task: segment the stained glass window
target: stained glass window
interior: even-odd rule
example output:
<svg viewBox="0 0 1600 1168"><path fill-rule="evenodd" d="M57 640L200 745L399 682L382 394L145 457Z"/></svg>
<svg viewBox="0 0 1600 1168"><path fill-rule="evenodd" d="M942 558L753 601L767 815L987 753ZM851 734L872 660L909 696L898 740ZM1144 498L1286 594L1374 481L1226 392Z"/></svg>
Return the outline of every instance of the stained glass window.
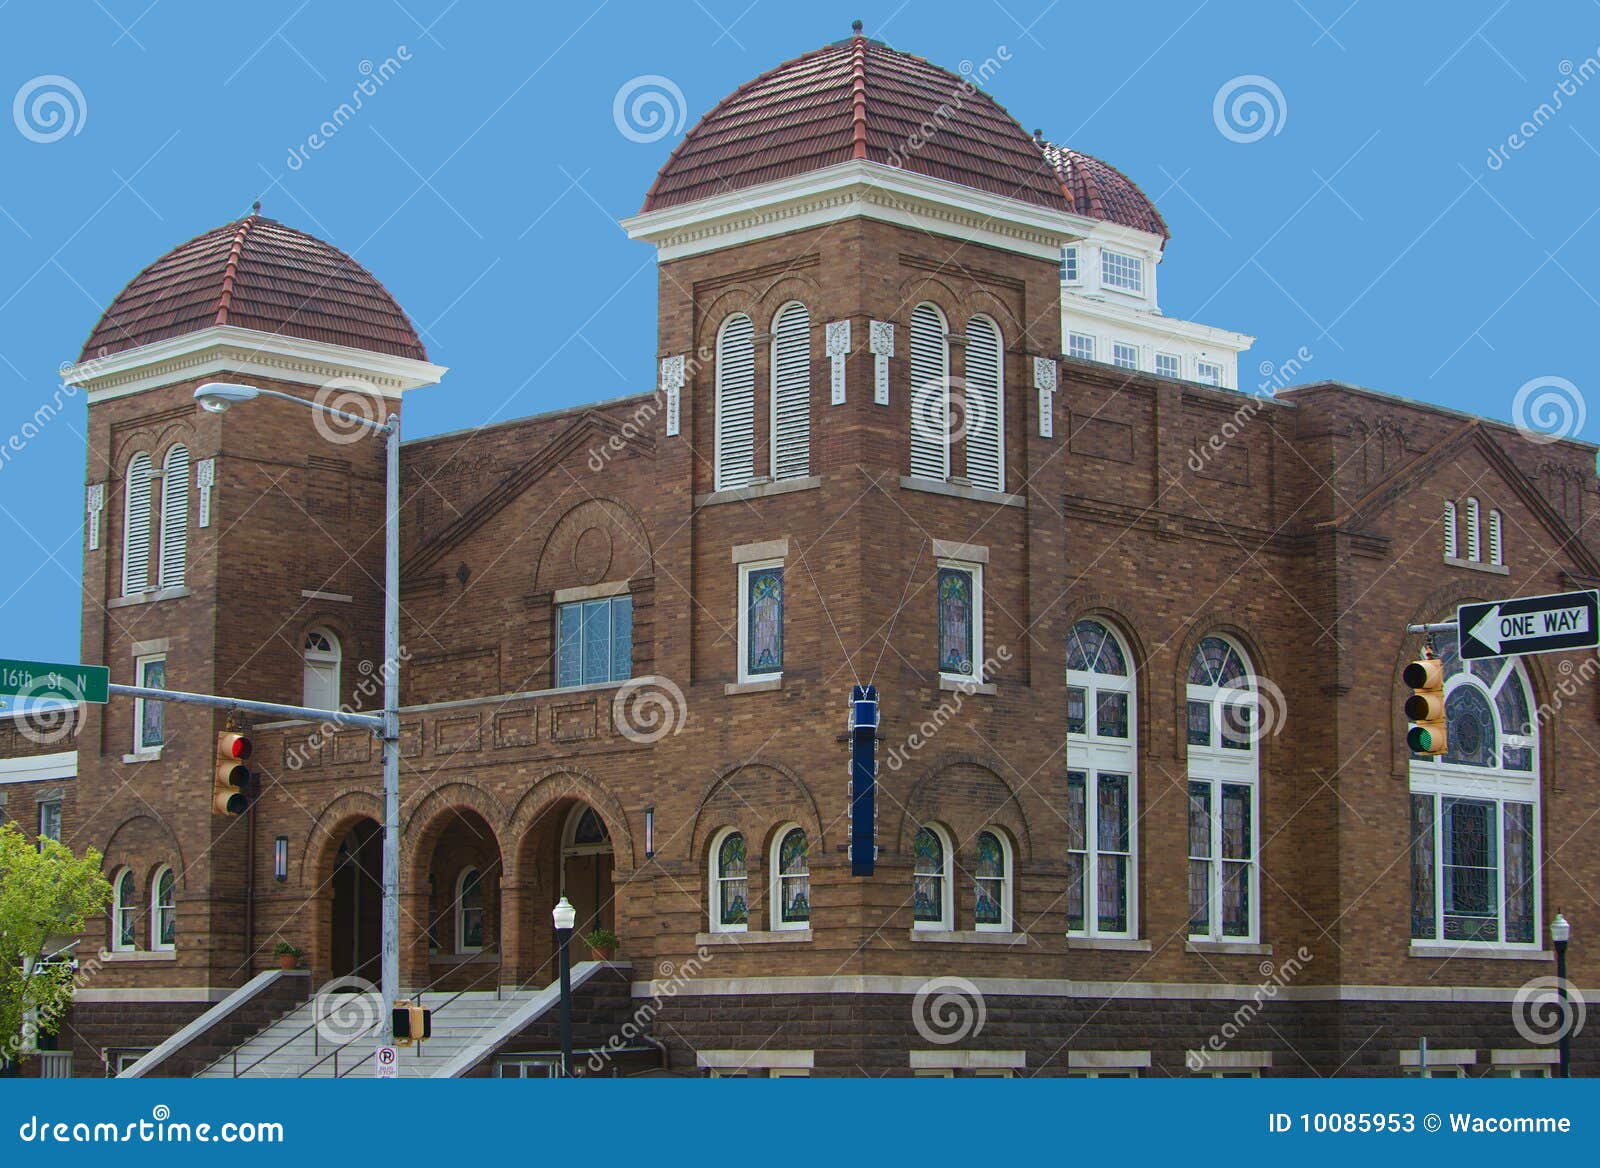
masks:
<svg viewBox="0 0 1600 1168"><path fill-rule="evenodd" d="M138 733L137 746L139 750L155 750L164 744L164 702L140 699L138 703ZM139 683L142 687L162 689L166 687L165 658L154 658L140 662Z"/></svg>
<svg viewBox="0 0 1600 1168"><path fill-rule="evenodd" d="M1131 809L1135 758L1133 738L1134 689L1128 654L1121 639L1104 622L1083 618L1072 625L1067 644L1068 716L1068 878L1067 899L1068 931L1096 935L1131 935L1130 892L1133 865Z"/></svg>
<svg viewBox="0 0 1600 1168"><path fill-rule="evenodd" d="M1068 867L1066 897L1068 931L1080 931L1084 929L1087 912L1085 880L1085 870L1088 859L1087 810L1086 792L1088 775L1080 770L1068 773L1067 800L1065 811Z"/></svg>
<svg viewBox="0 0 1600 1168"><path fill-rule="evenodd" d="M158 941L158 948L169 949L175 947L176 923L175 894L175 878L171 868L162 868L155 881L153 891L152 931Z"/></svg>
<svg viewBox="0 0 1600 1168"><path fill-rule="evenodd" d="M1005 847L994 833L984 830L975 838L976 862L974 873L974 919L979 927L1005 928L1006 922L1007 876Z"/></svg>
<svg viewBox="0 0 1600 1168"><path fill-rule="evenodd" d="M1119 933L1128 929L1129 873L1131 850L1129 815L1129 776L1101 773L1096 776L1096 836L1098 869L1096 893L1097 923L1101 931Z"/></svg>
<svg viewBox="0 0 1600 1168"><path fill-rule="evenodd" d="M746 653L745 672L748 677L781 673L783 666L783 568L778 566L749 569L746 573Z"/></svg>
<svg viewBox="0 0 1600 1168"><path fill-rule="evenodd" d="M1436 911L1434 833L1435 797L1431 795L1415 795L1411 796L1412 937L1433 939L1437 936Z"/></svg>
<svg viewBox="0 0 1600 1168"><path fill-rule="evenodd" d="M1190 773L1190 910L1192 935L1211 940L1250 940L1258 930L1256 899L1256 830L1259 735L1256 705L1256 681L1240 650L1226 639L1215 635L1203 637L1191 658L1187 676L1188 765Z"/></svg>
<svg viewBox="0 0 1600 1168"><path fill-rule="evenodd" d="M563 604L557 607L556 686L561 687L595 684L624 680L632 676L632 597L622 596Z"/></svg>
<svg viewBox="0 0 1600 1168"><path fill-rule="evenodd" d="M715 889L717 894L717 904L714 919L720 927L727 929L744 928L748 920L748 873L744 835L738 832L730 832L721 840L716 853Z"/></svg>
<svg viewBox="0 0 1600 1168"><path fill-rule="evenodd" d="M1495 903L1498 866L1496 803L1447 797L1440 801L1440 838L1444 940L1494 941L1499 939L1499 906Z"/></svg>
<svg viewBox="0 0 1600 1168"><path fill-rule="evenodd" d="M970 569L939 567L937 580L939 669L942 673L963 677L974 676L974 574Z"/></svg>
<svg viewBox="0 0 1600 1168"><path fill-rule="evenodd" d="M610 838L609 833L604 823L593 808L585 806L573 828L572 844L576 846L605 844Z"/></svg>
<svg viewBox="0 0 1600 1168"><path fill-rule="evenodd" d="M915 922L932 925L943 925L945 921L945 882L947 878L947 861L944 843L939 833L931 827L923 827L917 832L913 847L915 865L914 870L913 903Z"/></svg>
<svg viewBox="0 0 1600 1168"><path fill-rule="evenodd" d="M1532 943L1535 939L1533 845L1533 808L1531 804L1508 802L1503 804L1504 832L1505 902L1505 940L1512 943Z"/></svg>
<svg viewBox="0 0 1600 1168"><path fill-rule="evenodd" d="M806 834L801 828L793 828L783 834L779 844L777 860L779 919L782 925L796 925L809 922L810 915L808 851Z"/></svg>
<svg viewBox="0 0 1600 1168"><path fill-rule="evenodd" d="M114 925L117 949L130 951L135 945L135 924L138 908L135 876L126 869L118 879L114 909Z"/></svg>
<svg viewBox="0 0 1600 1168"><path fill-rule="evenodd" d="M1211 784L1191 782L1189 786L1189 893L1191 934L1204 935L1210 932L1211 880Z"/></svg>
<svg viewBox="0 0 1600 1168"><path fill-rule="evenodd" d="M1067 669L1075 671L1092 672L1125 677L1128 671L1121 646L1105 625L1093 620L1079 620L1074 626L1069 636L1067 660Z"/></svg>
<svg viewBox="0 0 1600 1168"><path fill-rule="evenodd" d="M458 918L457 933L457 952L468 952L480 950L484 943L484 891L481 873L476 869L467 869L459 880L457 906Z"/></svg>

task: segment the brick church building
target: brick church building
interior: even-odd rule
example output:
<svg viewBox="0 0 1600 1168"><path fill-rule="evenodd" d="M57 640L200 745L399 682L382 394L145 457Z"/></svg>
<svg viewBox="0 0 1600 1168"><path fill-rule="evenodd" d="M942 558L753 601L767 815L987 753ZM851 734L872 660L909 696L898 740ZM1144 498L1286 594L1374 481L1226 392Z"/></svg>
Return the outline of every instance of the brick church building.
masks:
<svg viewBox="0 0 1600 1168"><path fill-rule="evenodd" d="M1369 1075L1430 1074L1545 1074L1556 1057L1518 990L1555 972L1547 927L1559 908L1574 922L1573 981L1600 987L1591 938L1600 932L1600 729L1592 653L1462 663L1446 635L1451 753L1437 760L1407 754L1399 670L1421 647L1406 625L1449 618L1458 602L1600 586L1595 447L1333 381L1264 390L1239 382L1248 335L1162 315L1155 292L1168 226L1138 186L1108 164L1028 132L969 79L857 32L765 72L714 107L678 144L625 228L659 258L657 386L638 395L405 443L402 473L402 985L435 1005L444 1047L409 1056L408 1073L534 1076L550 1071L557 898L621 939L610 961L576 943L580 1069L587 1073L895 1075ZM341 250L257 212L184 242L140 272L108 307L66 377L89 397L82 660L108 664L115 682L370 712L382 699L383 445L285 402L202 413L192 394L206 380L246 382L381 417L447 377L381 283ZM45 727L19 716L0 726L0 811L21 825L103 853L115 903L78 947L82 985L43 1074L371 1074L361 1056L314 1030L320 991L378 976L380 769L372 735L315 723L255 721L255 799L243 817L212 813L213 710L116 698ZM852 685L880 692L875 871L851 874L847 707ZM1573 1040L1574 1073L1600 1071L1591 1033ZM277 942L304 950L298 971L279 970Z"/></svg>

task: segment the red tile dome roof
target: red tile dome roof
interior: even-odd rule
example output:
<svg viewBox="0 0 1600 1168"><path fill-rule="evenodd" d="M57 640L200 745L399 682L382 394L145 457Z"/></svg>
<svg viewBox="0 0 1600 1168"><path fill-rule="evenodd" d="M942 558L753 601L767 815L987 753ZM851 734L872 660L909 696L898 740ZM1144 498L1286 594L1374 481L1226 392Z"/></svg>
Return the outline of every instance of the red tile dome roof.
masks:
<svg viewBox="0 0 1600 1168"><path fill-rule="evenodd" d="M1079 214L1119 224L1170 239L1170 233L1164 220L1153 203L1134 182L1121 172L1098 158L1036 138L1039 148L1056 173Z"/></svg>
<svg viewBox="0 0 1600 1168"><path fill-rule="evenodd" d="M970 80L860 34L789 60L740 87L704 116L682 139L659 173L642 208L650 212L860 159L887 165L1063 212L1072 208L1051 168L1018 122Z"/></svg>
<svg viewBox="0 0 1600 1168"><path fill-rule="evenodd" d="M227 325L426 361L426 350L406 314L379 281L348 255L332 245L259 214L259 203L254 214L208 231L176 247L141 271L109 305L85 343L80 360L88 360L215 326Z"/></svg>

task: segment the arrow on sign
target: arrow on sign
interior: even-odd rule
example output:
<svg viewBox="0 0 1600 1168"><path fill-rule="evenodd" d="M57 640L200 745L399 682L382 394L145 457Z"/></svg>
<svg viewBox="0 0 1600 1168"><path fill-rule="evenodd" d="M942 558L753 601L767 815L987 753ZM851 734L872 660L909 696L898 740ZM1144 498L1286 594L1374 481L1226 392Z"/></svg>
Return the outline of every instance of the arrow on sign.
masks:
<svg viewBox="0 0 1600 1168"><path fill-rule="evenodd" d="M1470 637L1490 647L1495 653L1499 653L1501 641L1499 631L1500 609L1496 603L1469 632Z"/></svg>
<svg viewBox="0 0 1600 1168"><path fill-rule="evenodd" d="M1458 608L1457 626L1461 631L1461 655L1463 659L1592 648L1600 642L1600 592L1589 590L1568 593L1465 604Z"/></svg>

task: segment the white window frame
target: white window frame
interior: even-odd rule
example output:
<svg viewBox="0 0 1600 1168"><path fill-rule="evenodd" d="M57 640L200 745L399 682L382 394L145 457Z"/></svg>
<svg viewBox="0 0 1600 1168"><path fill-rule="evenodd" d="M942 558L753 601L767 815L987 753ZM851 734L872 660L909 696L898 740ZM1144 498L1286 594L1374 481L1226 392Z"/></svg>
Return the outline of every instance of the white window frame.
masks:
<svg viewBox="0 0 1600 1168"><path fill-rule="evenodd" d="M1075 359L1093 361L1097 359L1096 355L1097 349L1096 337L1092 334L1077 332L1069 332L1068 341L1067 356Z"/></svg>
<svg viewBox="0 0 1600 1168"><path fill-rule="evenodd" d="M1454 500L1445 500L1443 514L1443 555L1446 560L1453 560L1457 558L1458 549L1457 526L1457 509Z"/></svg>
<svg viewBox="0 0 1600 1168"><path fill-rule="evenodd" d="M482 952L484 947L480 945L473 946L466 943L466 912L464 897L469 876L476 876L479 895L486 902L486 884L483 871L476 866L468 864L458 875L455 886L454 908L455 940L454 952L458 955L469 955ZM480 930L486 925L487 904L481 903L476 910L480 915Z"/></svg>
<svg viewBox="0 0 1600 1168"><path fill-rule="evenodd" d="M137 950L137 919L140 909L136 875L130 867L123 867L116 875L112 883L113 895L111 922L111 951L116 952L131 952ZM125 918L131 918L133 925L131 940L123 940ZM132 899L123 896L123 882L132 880Z"/></svg>
<svg viewBox="0 0 1600 1168"><path fill-rule="evenodd" d="M62 799L58 797L41 800L38 804L37 836L40 841L51 839L59 844L62 824Z"/></svg>
<svg viewBox="0 0 1600 1168"><path fill-rule="evenodd" d="M970 674L953 673L940 668L939 675L941 679L958 685L980 685L984 683L985 635L983 614L984 610L983 564L979 562L944 558L935 560L935 580L940 569L970 572L972 584L972 631L973 647ZM935 648L938 655L937 587L935 593Z"/></svg>
<svg viewBox="0 0 1600 1168"><path fill-rule="evenodd" d="M1129 672L1124 676L1076 670L1066 671L1067 688L1082 688L1085 693L1085 733L1067 733L1067 770L1085 774L1084 928L1066 930L1072 937L1129 939L1138 938L1138 849L1137 699L1136 668L1128 641L1114 625L1097 617L1085 617L1104 628L1117 645ZM1099 928L1098 782L1101 773L1127 777L1128 796L1127 929L1120 931ZM1097 712L1099 691L1127 694L1128 736L1124 739L1099 735Z"/></svg>
<svg viewBox="0 0 1600 1168"><path fill-rule="evenodd" d="M1409 759L1407 817L1409 838L1410 796L1431 796L1434 800L1432 858L1434 937L1410 939L1413 946L1440 947L1463 953L1484 949L1538 952L1542 950L1543 809L1540 786L1541 752L1533 690L1525 669L1515 656L1503 658L1492 685L1477 679L1468 665L1445 679L1445 702L1458 687L1467 686L1485 693L1496 728L1496 766L1491 768L1446 762L1439 758ZM1443 799L1489 802L1495 806L1497 940L1444 939ZM1533 939L1527 942L1507 940L1506 898L1505 807L1507 803L1531 805ZM1531 735L1511 735L1502 724L1496 696L1502 683L1521 684L1529 712ZM1504 767L1503 748L1508 745L1530 749L1531 767L1525 772Z"/></svg>
<svg viewBox="0 0 1600 1168"><path fill-rule="evenodd" d="M774 315L770 326L769 373L769 475L772 480L806 477L811 471L811 319L807 306L799 300L791 300L780 307ZM783 327L785 315L797 308L803 321L801 337L804 356L803 372L804 434L784 434L780 426L780 343L784 340ZM800 449L799 455L789 452L791 460L804 463L799 468L780 473L785 451L779 448L787 441L794 441Z"/></svg>
<svg viewBox="0 0 1600 1168"><path fill-rule="evenodd" d="M1016 931L1013 906L1015 877L1015 852L1009 835L1003 828L990 824L982 828L973 838L973 848L975 857L978 837L986 833L994 837L1000 845L1003 867L1000 902L1001 918L999 922L979 922L976 918L976 894L979 877L975 866L970 876L974 898L973 903L973 926L975 931L982 932L1010 933Z"/></svg>
<svg viewBox="0 0 1600 1168"><path fill-rule="evenodd" d="M1112 362L1113 366L1127 370L1138 371L1140 367L1139 345L1126 342L1114 341L1112 345ZM1131 363L1124 363L1121 358L1124 353L1131 353Z"/></svg>
<svg viewBox="0 0 1600 1168"><path fill-rule="evenodd" d="M1101 287L1139 297L1145 296L1145 283L1144 279L1145 259L1141 256L1108 248L1101 248Z"/></svg>
<svg viewBox="0 0 1600 1168"><path fill-rule="evenodd" d="M143 730L147 702L155 699L135 698L133 709L134 713L132 735L132 753L141 758L159 758L164 746L165 732L165 710L162 711L162 742L154 745L143 744ZM135 685L146 686L146 673L148 666L159 663L165 666L168 654L161 652L135 658ZM161 707L167 703L157 702ZM170 688L164 684L159 688Z"/></svg>
<svg viewBox="0 0 1600 1168"><path fill-rule="evenodd" d="M337 635L330 629L319 626L307 631L303 653L303 671L302 704L310 708L338 710L342 679L342 645ZM327 686L331 692L331 699L325 704L318 700L322 695L312 692L313 676L321 679L317 684ZM313 648L310 642L319 636L330 649Z"/></svg>
<svg viewBox="0 0 1600 1168"><path fill-rule="evenodd" d="M1081 256L1079 247L1075 244L1061 246L1057 270L1062 284L1075 286L1081 283Z"/></svg>
<svg viewBox="0 0 1600 1168"><path fill-rule="evenodd" d="M555 647L552 682L555 689L576 688L587 685L614 684L627 680L633 676L633 620L635 609L632 594L623 583L621 591L605 596L591 596L570 600L557 600L554 606L554 643ZM584 610L587 605L605 603L607 612L606 643L607 677L600 682L591 682L586 679L583 666L586 653ZM561 632L563 613L570 608L578 609L578 681L567 683L562 681L562 665L565 658ZM620 677L613 675L617 623L617 608L622 601L627 601L630 649L627 675Z"/></svg>
<svg viewBox="0 0 1600 1168"><path fill-rule="evenodd" d="M1253 684L1248 687L1198 685L1187 682L1183 732L1187 741L1188 701L1206 701L1209 706L1210 741L1208 745L1187 744L1187 782L1210 785L1210 854L1206 858L1210 864L1208 932L1187 934L1193 941L1239 944L1259 943L1261 928L1261 905L1260 900L1262 828L1260 814L1259 722L1259 695ZM1223 882L1227 865L1241 862L1222 857L1222 786L1247 786L1250 792L1250 843L1248 892L1250 912L1249 931L1244 936L1222 932ZM1251 731L1246 749L1222 747L1222 711L1228 705L1243 705L1251 710ZM1242 645L1224 633L1210 632L1205 639L1214 637L1228 643L1237 655L1247 678L1255 679L1253 663ZM1185 789L1185 825L1186 861L1202 858L1188 855L1188 785ZM1183 665L1186 676L1193 656ZM1185 882L1185 914L1189 913Z"/></svg>
<svg viewBox="0 0 1600 1168"><path fill-rule="evenodd" d="M1155 355L1154 364L1154 371L1159 375L1177 378L1182 378L1183 361L1181 355L1157 351ZM1170 362L1172 366L1170 371L1162 368L1163 362Z"/></svg>
<svg viewBox="0 0 1600 1168"><path fill-rule="evenodd" d="M1502 539L1502 521L1501 512L1497 509L1490 509L1487 513L1487 548L1489 564L1496 566L1504 566L1504 557Z"/></svg>
<svg viewBox="0 0 1600 1168"><path fill-rule="evenodd" d="M750 901L749 861L750 856L749 839L738 827L724 827L713 836L707 862L708 878L708 919L709 931L713 933L744 933L749 931L749 919L752 908ZM720 853L725 841L733 835L741 835L745 839L746 873L744 878L746 889L745 921L737 923L724 923L721 919L724 878L722 873Z"/></svg>
<svg viewBox="0 0 1600 1168"><path fill-rule="evenodd" d="M804 920L786 921L782 920L783 892L783 881L803 879L810 883L809 853L811 844L809 833L797 822L791 821L780 827L773 837L769 859L770 880L769 899L770 928L775 931L803 931L811 928L811 898L808 886L807 899L807 915ZM781 872L780 863L781 847L787 836L793 831L800 831L806 840L807 852L806 868L801 874L787 875Z"/></svg>
<svg viewBox="0 0 1600 1168"><path fill-rule="evenodd" d="M738 564L737 628L738 632L737 649L738 653L737 676L740 684L755 682L782 681L783 667L775 671L752 673L748 671L750 636L749 578L752 573L775 568L785 569L785 560L781 557L746 562ZM780 621L786 624L789 577L785 570L783 577L783 590ZM789 648L786 628L783 634L783 653L787 658Z"/></svg>
<svg viewBox="0 0 1600 1168"><path fill-rule="evenodd" d="M176 877L170 865L161 865L152 876L149 895L151 933L150 938L150 947L152 951L169 952L176 950ZM172 875L173 902L164 906L161 902L161 888L163 876ZM166 914L172 914L174 941L168 942L162 940Z"/></svg>
<svg viewBox="0 0 1600 1168"><path fill-rule="evenodd" d="M1221 363L1207 360L1197 359L1195 381L1200 384L1216 387L1224 387L1224 371Z"/></svg>
<svg viewBox="0 0 1600 1168"><path fill-rule="evenodd" d="M1494 1077L1521 1078L1548 1078L1552 1076L1552 1070L1559 1062L1559 1051L1551 1047L1537 1048L1517 1048L1491 1049L1489 1074Z"/></svg>
<svg viewBox="0 0 1600 1168"><path fill-rule="evenodd" d="M930 830L940 841L942 858L940 878L941 901L939 921L924 921L913 919L913 930L933 932L949 932L954 930L954 869L953 865L954 853L951 833L939 823L929 822L918 825L918 830ZM913 882L916 876L916 861L913 847Z"/></svg>

